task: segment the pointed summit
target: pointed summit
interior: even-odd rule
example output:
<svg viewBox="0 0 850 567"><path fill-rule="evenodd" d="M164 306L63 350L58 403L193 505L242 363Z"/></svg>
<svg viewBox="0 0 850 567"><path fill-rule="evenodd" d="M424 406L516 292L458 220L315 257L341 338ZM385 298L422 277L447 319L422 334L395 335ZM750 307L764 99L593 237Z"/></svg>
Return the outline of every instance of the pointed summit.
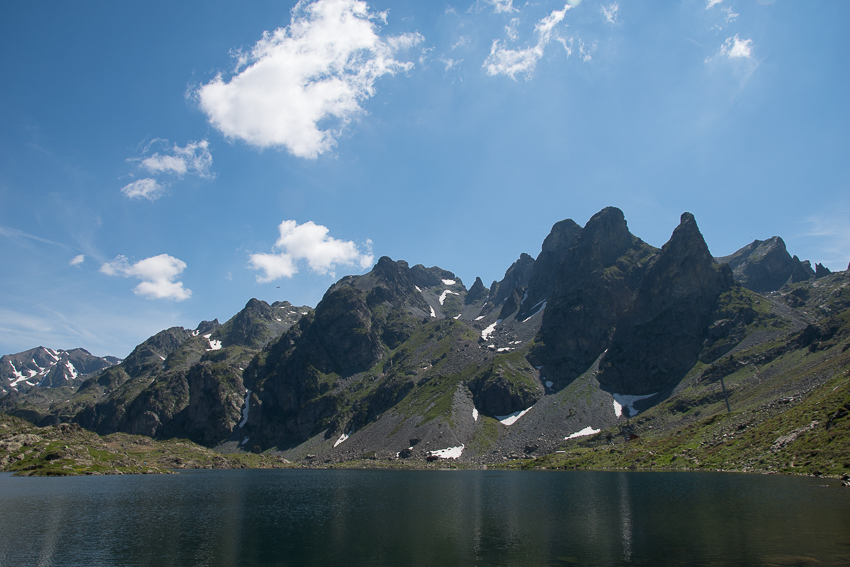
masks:
<svg viewBox="0 0 850 567"><path fill-rule="evenodd" d="M728 267L716 265L691 213L683 213L680 223L642 280L631 305L617 325L610 347L600 364L599 382L618 393L639 395L651 394L675 385L695 363L702 347L706 330L711 321L711 315L720 293L733 285L732 274Z"/></svg>

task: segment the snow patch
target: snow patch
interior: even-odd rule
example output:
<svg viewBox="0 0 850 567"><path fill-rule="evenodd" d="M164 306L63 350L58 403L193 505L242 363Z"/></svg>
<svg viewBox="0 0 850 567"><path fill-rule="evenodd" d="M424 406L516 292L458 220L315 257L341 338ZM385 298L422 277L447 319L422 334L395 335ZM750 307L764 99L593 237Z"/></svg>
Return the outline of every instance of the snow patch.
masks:
<svg viewBox="0 0 850 567"><path fill-rule="evenodd" d="M567 437L565 437L565 440L579 437L592 435L600 432L600 429L593 429L592 426L588 426L583 429L577 432L573 433Z"/></svg>
<svg viewBox="0 0 850 567"><path fill-rule="evenodd" d="M615 398L613 401L614 412L616 417L620 417L622 414L622 406Z"/></svg>
<svg viewBox="0 0 850 567"><path fill-rule="evenodd" d="M430 455L443 459L456 459L460 457L464 449L464 445L463 444L457 447L451 447L444 449L429 452Z"/></svg>
<svg viewBox="0 0 850 567"><path fill-rule="evenodd" d="M502 347L497 349L497 352L501 353L505 352L509 352L516 349L509 347Z"/></svg>
<svg viewBox="0 0 850 567"><path fill-rule="evenodd" d="M478 408L473 407L472 414L474 421L478 421L477 420L479 416L479 413L477 409Z"/></svg>
<svg viewBox="0 0 850 567"><path fill-rule="evenodd" d="M509 415L503 416L494 416L505 426L509 426L514 423L529 411L532 408L530 407L524 410L515 412Z"/></svg>
<svg viewBox="0 0 850 567"><path fill-rule="evenodd" d="M342 434L334 444L334 447L336 447L342 443L350 437L351 432L347 433L349 434L343 433Z"/></svg>
<svg viewBox="0 0 850 567"><path fill-rule="evenodd" d="M627 417L631 417L638 414L638 410L634 408L634 403L654 396L658 394L656 393L645 395L623 395L615 393L613 394L614 400L614 408L616 417L620 417L622 413L622 409L626 408L629 412Z"/></svg>
<svg viewBox="0 0 850 567"><path fill-rule="evenodd" d="M460 295L459 294L459 293L448 290L444 290L441 294L439 298L439 302L442 306L448 294Z"/></svg>
<svg viewBox="0 0 850 567"><path fill-rule="evenodd" d="M456 280L444 279L443 278L442 283L445 285L449 286L454 285L456 284Z"/></svg>
<svg viewBox="0 0 850 567"><path fill-rule="evenodd" d="M524 323L528 321L540 312L546 308L547 299L542 301L532 308L534 310L533 313L523 320L521 321Z"/></svg>
<svg viewBox="0 0 850 567"><path fill-rule="evenodd" d="M245 437L242 441L241 444L244 445L249 441L249 437Z"/></svg>
<svg viewBox="0 0 850 567"><path fill-rule="evenodd" d="M551 389L553 386L554 385L552 381L546 381L545 383L546 387Z"/></svg>
<svg viewBox="0 0 850 567"><path fill-rule="evenodd" d="M430 307L430 311L431 317L435 318L436 316L436 314L434 308L429 306Z"/></svg>
<svg viewBox="0 0 850 567"><path fill-rule="evenodd" d="M417 291L421 293L422 291L418 286L414 286Z"/></svg>
<svg viewBox="0 0 850 567"><path fill-rule="evenodd" d="M211 348L205 350L209 351L214 350L218 350L222 348L222 344L220 340L216 340L210 339L208 335L205 335L208 339Z"/></svg>
<svg viewBox="0 0 850 567"><path fill-rule="evenodd" d="M461 314L459 314L453 318L456 320L461 319L459 318L463 315Z"/></svg>
<svg viewBox="0 0 850 567"><path fill-rule="evenodd" d="M490 335L494 332L496 327L503 320L499 319L497 321L487 327L481 332L481 336L485 341L489 339Z"/></svg>
<svg viewBox="0 0 850 567"><path fill-rule="evenodd" d="M165 361L167 359L164 356L160 355L158 356L162 359L161 360Z"/></svg>
<svg viewBox="0 0 850 567"><path fill-rule="evenodd" d="M203 337L209 339L211 337L211 333L203 335Z"/></svg>
<svg viewBox="0 0 850 567"><path fill-rule="evenodd" d="M477 317L473 320L477 321L482 319L485 317L482 315Z"/></svg>
<svg viewBox="0 0 850 567"><path fill-rule="evenodd" d="M243 427L247 423L249 412L249 399L251 394L251 390L247 388L244 403L244 407L242 411L242 419L237 427Z"/></svg>

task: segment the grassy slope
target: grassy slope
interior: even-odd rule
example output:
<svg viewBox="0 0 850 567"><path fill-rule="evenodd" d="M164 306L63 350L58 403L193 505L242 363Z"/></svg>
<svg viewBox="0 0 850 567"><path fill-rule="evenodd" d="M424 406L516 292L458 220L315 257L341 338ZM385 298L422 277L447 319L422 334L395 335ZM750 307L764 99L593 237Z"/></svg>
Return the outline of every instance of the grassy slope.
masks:
<svg viewBox="0 0 850 567"><path fill-rule="evenodd" d="M0 470L26 476L60 476L118 474L167 474L173 469L206 468L280 468L292 466L280 457L245 453L222 455L186 440L176 439L158 442L146 437L118 433L102 437L71 424L39 428L23 420L0 413Z"/></svg>
<svg viewBox="0 0 850 567"><path fill-rule="evenodd" d="M762 347L737 354L739 369L723 378L730 395L731 413L727 413L718 379L697 377L678 395L642 413L628 425L640 437L625 444L620 430L604 431L594 437L577 439L566 443L560 452L510 465L522 468L600 468L717 470L841 476L850 474L850 339L846 338L821 350L804 347L791 349L771 360L764 360ZM614 435L614 446L606 442L607 433Z"/></svg>

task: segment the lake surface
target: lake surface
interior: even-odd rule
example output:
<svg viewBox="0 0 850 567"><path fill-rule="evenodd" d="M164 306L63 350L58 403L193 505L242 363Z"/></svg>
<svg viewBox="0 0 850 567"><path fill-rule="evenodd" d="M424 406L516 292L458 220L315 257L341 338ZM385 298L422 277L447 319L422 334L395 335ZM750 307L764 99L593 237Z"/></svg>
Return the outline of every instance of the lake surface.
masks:
<svg viewBox="0 0 850 567"><path fill-rule="evenodd" d="M850 565L850 490L834 480L718 473L450 471L225 470L183 472L178 475L55 478L16 478L0 473L0 565L89 566L311 566L426 566L449 565L506 566L582 565Z"/></svg>

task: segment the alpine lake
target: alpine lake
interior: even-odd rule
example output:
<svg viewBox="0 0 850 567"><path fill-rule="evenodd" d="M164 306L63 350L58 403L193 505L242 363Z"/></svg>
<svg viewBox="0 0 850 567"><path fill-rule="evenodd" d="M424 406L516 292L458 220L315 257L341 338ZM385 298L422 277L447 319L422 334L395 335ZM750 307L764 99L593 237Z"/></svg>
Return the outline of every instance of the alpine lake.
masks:
<svg viewBox="0 0 850 567"><path fill-rule="evenodd" d="M834 479L724 473L460 470L430 471L348 470L200 470L171 475L45 478L19 478L0 473L0 566L432 566L667 565L671 566L850 565L850 490Z"/></svg>

